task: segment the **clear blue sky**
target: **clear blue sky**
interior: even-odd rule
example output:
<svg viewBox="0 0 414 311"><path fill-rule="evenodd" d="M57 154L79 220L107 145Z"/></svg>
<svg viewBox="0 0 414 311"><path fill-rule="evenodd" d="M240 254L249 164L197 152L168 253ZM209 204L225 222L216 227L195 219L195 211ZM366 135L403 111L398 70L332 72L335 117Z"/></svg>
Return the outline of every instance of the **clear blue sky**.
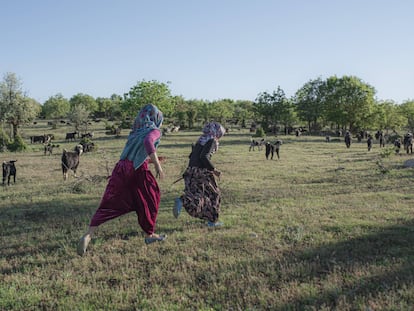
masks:
<svg viewBox="0 0 414 311"><path fill-rule="evenodd" d="M68 99L79 92L96 97L108 97L113 94L123 95L141 80L156 80L164 83L168 82L173 95L181 95L187 99L215 100L224 98L254 100L260 92L273 92L279 85L289 97L311 79L348 75L356 76L377 89L376 98L382 100L393 100L398 103L414 98L414 0L203 0L0 0L0 75L13 71L20 79L27 94L41 103L60 92Z"/></svg>

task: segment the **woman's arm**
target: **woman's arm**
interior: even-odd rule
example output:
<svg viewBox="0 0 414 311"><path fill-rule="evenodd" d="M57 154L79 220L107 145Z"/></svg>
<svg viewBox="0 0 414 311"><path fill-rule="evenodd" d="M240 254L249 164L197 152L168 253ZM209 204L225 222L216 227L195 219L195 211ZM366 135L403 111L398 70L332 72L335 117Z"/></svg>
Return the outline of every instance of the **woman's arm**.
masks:
<svg viewBox="0 0 414 311"><path fill-rule="evenodd" d="M200 161L202 162L203 166L204 167L213 172L216 176L220 176L221 172L217 170L211 161L211 156L215 151L217 148L217 143L215 139L211 139L204 145L202 150L200 154Z"/></svg>
<svg viewBox="0 0 414 311"><path fill-rule="evenodd" d="M145 148L147 153L150 158L150 163L153 163L156 171L156 177L161 179L165 177L164 176L163 170L158 157L155 146L155 142L160 138L161 134L162 133L158 130L152 130L152 131L148 133L144 140L144 142Z"/></svg>
<svg viewBox="0 0 414 311"><path fill-rule="evenodd" d="M156 177L162 179L164 178L164 173L157 154L158 153L154 152L150 154L149 155L151 161L154 165L156 172Z"/></svg>

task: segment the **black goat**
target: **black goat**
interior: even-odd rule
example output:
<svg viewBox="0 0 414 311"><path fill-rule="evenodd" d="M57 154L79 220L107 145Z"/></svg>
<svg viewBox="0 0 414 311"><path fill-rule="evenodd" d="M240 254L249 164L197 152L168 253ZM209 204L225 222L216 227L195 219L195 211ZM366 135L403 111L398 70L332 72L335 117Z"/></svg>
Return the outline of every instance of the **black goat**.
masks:
<svg viewBox="0 0 414 311"><path fill-rule="evenodd" d="M63 150L63 152L61 160L63 176L63 179L66 180L68 176L68 171L71 170L74 172L75 177L77 177L76 175L76 171L78 167L79 163L79 158L83 151L83 149L82 145L78 145L75 147L75 151L70 152L70 151Z"/></svg>
<svg viewBox="0 0 414 311"><path fill-rule="evenodd" d="M401 144L401 142L400 138L398 138L394 141L395 153L398 154L400 153Z"/></svg>
<svg viewBox="0 0 414 311"><path fill-rule="evenodd" d="M271 155L271 159L273 159L274 153L275 151L278 158L279 159L280 159L280 155L279 153L282 142L281 140L277 140L274 144L267 142L265 146L266 146L266 152L265 150L266 159L270 158L269 157L269 155Z"/></svg>
<svg viewBox="0 0 414 311"><path fill-rule="evenodd" d="M369 134L367 141L367 145L368 151L370 151L372 147L373 141L373 137L370 135Z"/></svg>
<svg viewBox="0 0 414 311"><path fill-rule="evenodd" d="M15 184L16 180L16 168L14 163L18 160L13 160L6 162L5 160L2 165L3 173L3 177L2 182L4 186L5 184L6 178L7 180L7 184L10 185L10 180L13 175L13 180Z"/></svg>
<svg viewBox="0 0 414 311"><path fill-rule="evenodd" d="M79 133L76 131L74 132L72 132L66 133L66 136L65 140L68 141L74 141L76 139L76 135Z"/></svg>
<svg viewBox="0 0 414 311"><path fill-rule="evenodd" d="M95 148L95 144L93 142L89 141L81 141L80 144L81 146L82 144L83 150L84 153L93 151Z"/></svg>
<svg viewBox="0 0 414 311"><path fill-rule="evenodd" d="M40 143L49 143L52 138L53 140L53 135L49 134L43 134L45 135L30 136L30 140L32 144L39 142Z"/></svg>
<svg viewBox="0 0 414 311"><path fill-rule="evenodd" d="M351 135L351 134L348 130L345 135L345 143L347 148L350 148L352 140Z"/></svg>
<svg viewBox="0 0 414 311"><path fill-rule="evenodd" d="M408 133L404 135L403 143L404 145L404 149L405 149L407 154L412 153L413 153L413 146L414 142L413 135L411 132L408 132Z"/></svg>
<svg viewBox="0 0 414 311"><path fill-rule="evenodd" d="M44 155L51 155L53 153L53 149L59 147L59 145L57 145L49 143L44 145Z"/></svg>
<svg viewBox="0 0 414 311"><path fill-rule="evenodd" d="M89 133L81 134L81 138L91 138L95 135L94 134L93 132L87 132Z"/></svg>

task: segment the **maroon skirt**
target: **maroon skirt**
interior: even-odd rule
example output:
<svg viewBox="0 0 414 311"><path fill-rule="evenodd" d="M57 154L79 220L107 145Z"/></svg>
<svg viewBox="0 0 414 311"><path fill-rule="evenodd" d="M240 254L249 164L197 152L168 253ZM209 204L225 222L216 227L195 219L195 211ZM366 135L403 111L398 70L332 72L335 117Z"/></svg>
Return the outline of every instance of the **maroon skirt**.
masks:
<svg viewBox="0 0 414 311"><path fill-rule="evenodd" d="M99 206L90 223L90 226L98 226L109 220L131 212L136 212L138 218L138 222L144 232L148 234L154 233L155 227L160 201L160 190L156 179L148 168L148 161L145 161L139 168L135 170L131 161L127 160L120 160L116 165L109 180Z"/></svg>

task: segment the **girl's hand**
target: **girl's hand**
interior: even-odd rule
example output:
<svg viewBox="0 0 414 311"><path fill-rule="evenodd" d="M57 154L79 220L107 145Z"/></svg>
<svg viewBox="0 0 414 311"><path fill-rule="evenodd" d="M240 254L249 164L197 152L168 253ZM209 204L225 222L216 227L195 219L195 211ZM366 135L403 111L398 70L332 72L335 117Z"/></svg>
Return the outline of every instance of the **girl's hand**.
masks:
<svg viewBox="0 0 414 311"><path fill-rule="evenodd" d="M156 174L156 178L163 179L164 177L164 173L161 166L159 159L156 152L154 152L149 155L151 163L153 163L155 168Z"/></svg>
<svg viewBox="0 0 414 311"><path fill-rule="evenodd" d="M163 180L165 176L163 171L161 167L157 168L159 169L156 168L156 178L158 178L162 180L162 178Z"/></svg>

